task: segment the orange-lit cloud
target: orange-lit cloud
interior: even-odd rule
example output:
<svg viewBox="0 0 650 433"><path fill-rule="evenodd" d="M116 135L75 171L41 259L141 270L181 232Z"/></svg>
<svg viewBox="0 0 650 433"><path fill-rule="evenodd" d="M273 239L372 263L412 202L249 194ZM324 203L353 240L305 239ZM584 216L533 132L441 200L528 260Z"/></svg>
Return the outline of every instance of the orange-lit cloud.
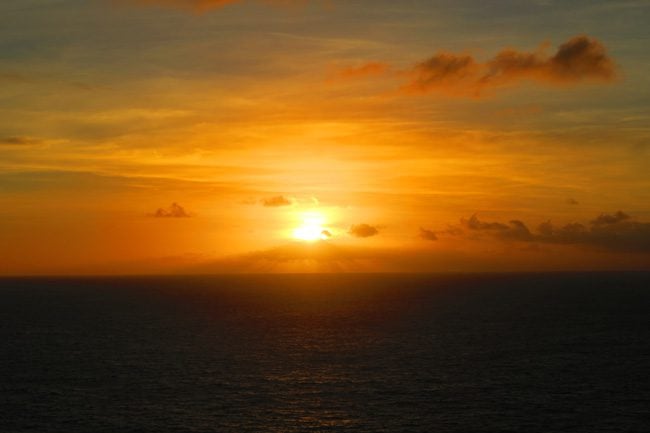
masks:
<svg viewBox="0 0 650 433"><path fill-rule="evenodd" d="M434 231L430 230L420 227L419 232L419 237L422 239L429 241L435 241L439 240L437 235Z"/></svg>
<svg viewBox="0 0 650 433"><path fill-rule="evenodd" d="M454 96L480 97L486 91L527 80L535 81L550 85L569 85L589 81L609 82L617 77L616 66L607 53L603 44L596 39L581 35L572 38L560 45L556 53L551 56L546 55L543 48L533 52L523 52L512 49L505 49L486 62L479 62L471 55L442 52L420 63L406 73L411 80L401 88L405 93L416 94L441 93Z"/></svg>
<svg viewBox="0 0 650 433"><path fill-rule="evenodd" d="M15 73L4 72L0 72L0 82L4 81L8 82L19 83L24 83L29 81L29 79L23 75Z"/></svg>
<svg viewBox="0 0 650 433"><path fill-rule="evenodd" d="M326 272L421 272L444 271L465 272L469 269L476 271L489 271L581 269L635 269L647 267L647 259L638 256L633 262L622 259L611 261L613 256L604 251L596 249L582 249L579 255L574 248L569 259L565 254L552 253L540 255L541 249L534 243L528 243L525 248L518 249L516 255L495 253L493 249L487 254L471 250L452 250L429 248L421 249L378 247L373 248L349 245L341 245L328 241L313 243L298 242L287 244L268 249L203 262L176 272L193 274L289 272L293 273ZM629 260L630 256L619 256Z"/></svg>
<svg viewBox="0 0 650 433"><path fill-rule="evenodd" d="M225 6L229 4L240 2L242 0L132 0L138 3L148 5L156 5L176 7L200 11L204 11Z"/></svg>
<svg viewBox="0 0 650 433"><path fill-rule="evenodd" d="M176 203L172 203L168 208L160 208L151 216L158 218L187 218L191 216L183 207Z"/></svg>
<svg viewBox="0 0 650 433"><path fill-rule="evenodd" d="M38 144L40 143L40 141L29 137L23 137L14 136L8 137L0 138L0 146L4 145L9 146L26 146Z"/></svg>
<svg viewBox="0 0 650 433"><path fill-rule="evenodd" d="M367 238L375 236L379 234L379 230L377 227L367 224L360 224L354 225L349 229L349 234L356 237L361 238Z"/></svg>
<svg viewBox="0 0 650 433"><path fill-rule="evenodd" d="M190 273L249 272L289 272L298 270L302 272L336 272L354 270L358 269L360 261L366 259L367 255L372 253L368 251L338 246L326 241L322 241L313 244L300 242L291 243L264 250L251 252L246 254L232 256L219 260L200 264L189 270Z"/></svg>
<svg viewBox="0 0 650 433"><path fill-rule="evenodd" d="M277 196L266 199L263 200L262 203L264 207L281 207L288 206L292 205L292 201L289 199L283 196Z"/></svg>
<svg viewBox="0 0 650 433"><path fill-rule="evenodd" d="M388 64L380 62L369 62L359 66L353 66L344 68L338 71L334 74L334 78L346 80L347 79L352 79L363 78L382 75L388 72L390 68Z"/></svg>
<svg viewBox="0 0 650 433"><path fill-rule="evenodd" d="M593 225L600 226L621 223L619 222L625 221L630 219L630 216L621 211L616 212L618 213L612 214L601 214L595 219L591 222Z"/></svg>
<svg viewBox="0 0 650 433"><path fill-rule="evenodd" d="M246 0L129 0L140 4L149 5L154 5L167 6L191 10L202 12L223 7L231 4L244 2ZM260 0L264 3L276 5L288 5L301 3L306 0Z"/></svg>
<svg viewBox="0 0 650 433"><path fill-rule="evenodd" d="M457 227L453 230L448 230L449 234L459 235L468 234L469 239L476 239L485 234L502 240L523 241L529 241L533 240L533 236L528 228L522 221L516 220L511 220L508 224L499 222L487 222L479 220L478 216L475 214L468 219L461 219L461 226Z"/></svg>

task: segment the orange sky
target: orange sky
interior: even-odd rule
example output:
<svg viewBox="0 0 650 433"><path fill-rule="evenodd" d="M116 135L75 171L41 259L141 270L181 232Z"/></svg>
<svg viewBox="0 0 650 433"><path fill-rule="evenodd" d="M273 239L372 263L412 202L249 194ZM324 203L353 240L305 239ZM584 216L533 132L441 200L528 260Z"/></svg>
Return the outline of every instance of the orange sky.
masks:
<svg viewBox="0 0 650 433"><path fill-rule="evenodd" d="M405 272L620 269L650 269L650 89L647 22L650 6L645 2L518 2L499 0L488 6L475 0L449 1L298 1L120 0L47 2L7 0L0 9L0 274L75 274L375 271Z"/></svg>

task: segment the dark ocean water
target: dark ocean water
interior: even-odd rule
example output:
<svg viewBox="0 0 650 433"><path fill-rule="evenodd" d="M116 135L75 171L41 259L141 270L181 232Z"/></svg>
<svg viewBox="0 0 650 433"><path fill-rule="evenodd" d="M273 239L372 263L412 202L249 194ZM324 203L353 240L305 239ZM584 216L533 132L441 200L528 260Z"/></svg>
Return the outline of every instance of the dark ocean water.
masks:
<svg viewBox="0 0 650 433"><path fill-rule="evenodd" d="M650 432L650 274L644 273L451 276L347 275L69 279L0 279L0 432L392 432Z"/></svg>

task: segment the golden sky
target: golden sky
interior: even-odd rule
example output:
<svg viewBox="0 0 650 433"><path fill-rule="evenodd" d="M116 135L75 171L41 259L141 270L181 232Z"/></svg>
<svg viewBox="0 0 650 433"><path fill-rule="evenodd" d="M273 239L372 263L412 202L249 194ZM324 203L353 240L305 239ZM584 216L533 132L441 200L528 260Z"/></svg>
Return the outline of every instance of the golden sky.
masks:
<svg viewBox="0 0 650 433"><path fill-rule="evenodd" d="M650 269L650 58L649 1L469 0L355 0L4 0L0 8L0 274L112 274L258 272L447 272L545 270Z"/></svg>

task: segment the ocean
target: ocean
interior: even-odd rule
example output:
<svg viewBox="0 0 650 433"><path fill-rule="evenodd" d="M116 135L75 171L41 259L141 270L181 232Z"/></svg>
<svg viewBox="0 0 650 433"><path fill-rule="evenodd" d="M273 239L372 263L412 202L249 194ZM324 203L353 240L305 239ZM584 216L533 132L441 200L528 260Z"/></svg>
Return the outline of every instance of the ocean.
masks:
<svg viewBox="0 0 650 433"><path fill-rule="evenodd" d="M551 273L545 274L424 275L277 275L109 278L6 278L0 280L0 433L149 432L430 432L650 432L650 273Z"/></svg>

